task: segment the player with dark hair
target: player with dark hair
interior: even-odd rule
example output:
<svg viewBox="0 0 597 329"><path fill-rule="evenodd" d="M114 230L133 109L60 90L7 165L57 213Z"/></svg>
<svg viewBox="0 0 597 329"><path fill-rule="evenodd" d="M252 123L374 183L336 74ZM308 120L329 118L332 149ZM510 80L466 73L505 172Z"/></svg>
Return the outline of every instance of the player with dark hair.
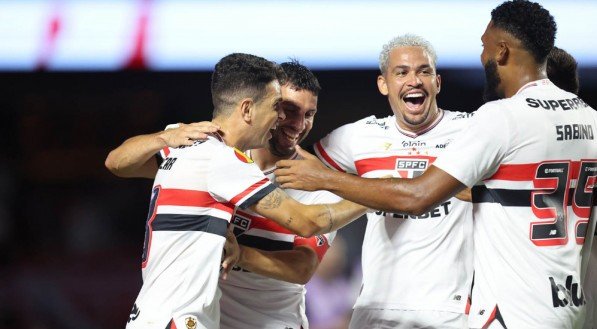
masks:
<svg viewBox="0 0 597 329"><path fill-rule="evenodd" d="M363 213L363 207L344 201L335 204L307 205L295 201L271 182L243 151L267 146L273 129L286 117L280 109L281 98L279 82L286 78L279 66L262 58L246 54L232 54L221 59L216 66L212 81L214 108L213 120L220 128L217 132L209 135L207 140L195 141L192 145L164 149L165 158L159 167L155 177L147 222L142 264L143 284L128 321L127 328L219 328L220 317L218 280L222 251L228 226L237 208L269 218L281 224L285 229L305 235L311 235L333 229L334 224L350 221Z"/></svg>
<svg viewBox="0 0 597 329"><path fill-rule="evenodd" d="M492 11L492 17L482 37L483 49L481 60L486 70L488 99L499 98L484 105L476 112L468 129L454 141L426 172L414 179L366 179L327 169L312 156L305 153L306 161L279 161L276 174L282 187L305 189L327 189L347 199L380 210L421 214L467 187L472 187L474 223L475 280L469 319L470 328L538 328L569 329L581 327L585 312L585 302L582 290L581 256L586 236L593 234L594 226L589 226L590 213L595 210L594 186L597 176L597 113L577 96L561 89L548 80L545 70L547 56L554 45L556 24L549 12L536 3L522 0L503 2Z"/></svg>
<svg viewBox="0 0 597 329"><path fill-rule="evenodd" d="M233 217L232 224L241 249L241 254L238 265L226 280L219 281L222 292L221 305L221 329L245 328L250 329L273 328L308 328L308 322L305 312L305 291L304 284L310 280L335 236L336 232L303 239L278 225L274 225L266 218L257 214L238 209ZM281 86L281 109L286 117L279 122L267 148L255 149L246 152L269 179L275 180L273 173L276 161L283 159L293 159L297 157L295 148L309 133L313 125L317 107L318 94L321 88L315 75L307 68L296 61L279 64L287 75L287 82ZM301 202L311 204L337 202L340 198L326 191L307 192L296 190L286 190L289 196Z"/></svg>
<svg viewBox="0 0 597 329"><path fill-rule="evenodd" d="M578 64L574 58L569 53L562 49L554 46L554 47L547 57L547 63L546 70L548 78L557 86L560 88L575 94L578 94L579 90L579 81L577 69Z"/></svg>

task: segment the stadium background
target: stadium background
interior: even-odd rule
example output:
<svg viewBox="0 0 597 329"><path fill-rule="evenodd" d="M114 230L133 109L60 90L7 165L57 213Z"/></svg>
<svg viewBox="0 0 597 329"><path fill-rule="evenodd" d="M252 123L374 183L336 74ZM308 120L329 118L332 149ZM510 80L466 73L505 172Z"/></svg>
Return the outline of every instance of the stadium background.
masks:
<svg viewBox="0 0 597 329"><path fill-rule="evenodd" d="M153 68L135 56L115 66L84 66L72 68L52 66L52 60L32 60L31 65L10 67L6 48L0 47L0 129L5 139L0 166L0 328L123 328L141 283L139 264L151 181L140 179L122 179L112 176L102 165L109 151L131 136L161 130L167 123L209 120L211 116L211 100L209 90L210 73L199 67ZM309 145L336 127L370 115L386 116L391 113L387 101L377 90L375 62L381 43L373 51L373 64L314 64L314 58L303 62L308 66L312 66L322 86L315 126L304 145ZM440 60L438 70L442 78L442 89L437 102L444 109L470 112L480 107L484 76L477 57L466 63L442 61L442 50L438 49ZM582 57L568 46L561 46L579 58L580 69L581 97L593 107L597 106L597 51ZM346 257L349 261L341 267L343 275L350 277L358 263L365 220L360 220L340 232L347 243ZM10 33L18 33L18 26L0 26L0 43L10 39ZM252 52L281 62L288 57ZM8 2L0 0L0 18L3 10ZM288 55L303 60L302 55L289 51ZM413 26L410 31L429 37ZM581 7L589 2L578 1L574 4ZM390 36L404 31L391 31ZM496 1L488 1L490 9ZM567 24L579 24L572 19ZM473 51L481 52L477 44Z"/></svg>

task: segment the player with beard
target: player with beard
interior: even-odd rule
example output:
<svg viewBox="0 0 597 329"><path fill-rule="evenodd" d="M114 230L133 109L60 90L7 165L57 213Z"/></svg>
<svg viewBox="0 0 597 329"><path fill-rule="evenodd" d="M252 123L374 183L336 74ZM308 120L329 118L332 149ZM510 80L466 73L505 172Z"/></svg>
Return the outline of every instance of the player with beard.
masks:
<svg viewBox="0 0 597 329"><path fill-rule="evenodd" d="M555 44L556 24L550 13L538 4L523 0L503 2L492 11L490 21L482 37L483 49L481 60L489 75L487 98L500 98L482 106L475 114L467 130L457 138L424 174L412 180L394 178L373 180L348 175L327 169L312 156L304 154L308 161L280 161L276 174L283 187L306 189L327 189L345 198L376 209L421 214L467 187L472 187L474 223L475 277L469 323L470 328L535 328L570 329L582 326L585 313L585 302L582 290L581 256L586 237L595 231L588 221L595 209L594 187L597 176L597 112L575 95L559 88L546 78L546 59Z"/></svg>
<svg viewBox="0 0 597 329"><path fill-rule="evenodd" d="M354 307L350 328L465 328L467 309L472 277L472 205L454 197L418 216L410 216L401 212L379 211L367 214L367 225L363 243L362 262L363 279L361 290ZM379 92L387 98L393 115L382 118L371 116L336 129L314 146L317 154L330 168L369 178L388 177L413 178L423 173L468 124L470 114L445 110L438 107L436 97L441 87L441 79L436 70L436 55L431 43L416 35L402 35L391 40L383 47L379 58L380 74L377 80Z"/></svg>
<svg viewBox="0 0 597 329"><path fill-rule="evenodd" d="M304 284L310 280L337 232L306 238L299 237L287 229L250 210L237 209L231 222L241 250L239 261L226 280L220 280L221 298L221 328L308 328L308 323L305 313L305 291ZM295 147L306 137L312 128L317 108L318 95L321 88L317 79L305 66L295 61L280 64L287 77L287 81L281 88L282 101L280 105L285 117L273 132L267 148L255 149L246 152L267 177L274 181L273 173L277 160L298 158ZM207 122L178 125L159 133L133 137L111 153L107 165L116 175L132 177L153 175L158 167L151 155L158 153L160 163L163 159L163 144L155 139L166 140L171 149L191 140L204 139L203 134L219 128ZM289 196L305 204L316 204L338 202L340 198L326 191L308 192L296 190L285 190ZM345 221L332 229L349 223Z"/></svg>

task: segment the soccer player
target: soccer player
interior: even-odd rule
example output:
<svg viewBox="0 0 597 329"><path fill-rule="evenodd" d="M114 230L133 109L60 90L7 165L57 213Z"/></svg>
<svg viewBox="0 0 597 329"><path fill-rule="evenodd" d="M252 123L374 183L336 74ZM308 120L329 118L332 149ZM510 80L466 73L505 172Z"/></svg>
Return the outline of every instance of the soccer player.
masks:
<svg viewBox="0 0 597 329"><path fill-rule="evenodd" d="M143 257L143 283L126 328L219 328L219 296L218 280L221 256L228 224L236 208L247 209L257 214L277 221L294 232L309 235L332 229L335 223L351 220L362 213L363 208L345 201L329 205L304 205L293 200L286 193L275 187L243 151L266 146L277 123L285 118L284 113L279 110L281 99L279 82L284 75L278 66L260 57L244 54L231 54L218 61L212 77L213 120L221 129L204 141L195 141L193 145L166 149L167 156L160 166L155 178L146 230Z"/></svg>
<svg viewBox="0 0 597 329"><path fill-rule="evenodd" d="M348 175L327 169L307 154L308 161L279 161L276 174L282 186L303 189L327 189L343 197L376 209L417 214L427 211L468 186L472 187L474 222L474 257L475 279L469 321L470 328L548 328L559 329L576 328L582 325L585 311L585 304L581 281L581 254L586 235L594 233L588 230L588 220L595 209L592 196L597 175L597 144L594 137L597 127L597 112L575 95L558 88L548 79L545 71L546 59L555 44L556 24L549 12L537 3L521 0L503 2L492 11L490 21L481 39L483 44L481 59L486 75L486 98L489 102L476 112L464 134L458 137L423 175L411 180L397 179L372 180Z"/></svg>
<svg viewBox="0 0 597 329"><path fill-rule="evenodd" d="M571 55L564 50L554 46L547 59L547 66L546 70L549 79L560 88L578 95L579 87L579 81L577 69L577 62ZM597 317L597 308L595 305L595 298L597 295L597 243L593 242L586 275L584 279L584 284L583 290L585 295L587 311L585 323L583 328L588 329L592 329Z"/></svg>
<svg viewBox="0 0 597 329"><path fill-rule="evenodd" d="M300 238L278 225L267 222L266 218L247 211L237 210L233 218L232 223L241 245L241 259L234 272L225 280L220 280L221 296L221 328L254 328L287 327L292 328L307 327L304 303L304 285L312 276L336 233L307 238ZM297 157L295 146L305 139L312 127L317 109L318 94L321 88L314 74L298 62L287 62L280 65L288 77L281 89L281 108L286 118L279 122L267 148L250 150L250 156L268 178L273 179L274 163L281 159L292 159ZM157 163L150 158L167 145L174 148L192 140L204 139L204 133L218 127L207 122L183 125L154 134L133 137L111 153L107 161L108 169L120 176L154 177L157 170ZM339 197L325 191L311 192L286 190L290 196L304 203L327 203L339 201ZM159 156L159 162L164 160Z"/></svg>
<svg viewBox="0 0 597 329"><path fill-rule="evenodd" d="M472 279L472 205L456 198L451 198L418 216L410 216L402 212L379 211L367 214L367 225L363 243L362 260L363 281L350 324L350 328L466 328L466 314ZM441 78L436 71L437 56L431 44L421 37L407 34L394 38L384 45L379 57L380 74L377 81L380 93L387 97L393 115L382 118L371 116L336 129L315 145L316 154L329 166L339 171L370 178L387 177L413 178L423 173L468 123L470 114L445 110L438 107L436 97L441 88Z"/></svg>
<svg viewBox="0 0 597 329"><path fill-rule="evenodd" d="M302 238L254 213L238 210L232 220L241 250L241 255L238 265L226 280L219 281L222 292L221 304L221 329L243 328L252 329L273 328L308 328L308 323L305 313L305 291L304 284L310 280L333 239L335 232L308 238ZM281 88L282 101L281 108L285 115L285 119L280 121L267 148L250 150L248 154L269 179L274 180L273 172L276 161L283 159L293 159L297 157L295 146L305 139L313 125L317 107L318 95L321 88L314 74L298 62L288 62L280 64L287 76L287 81ZM340 198L326 191L307 192L296 190L286 190L289 196L303 203L325 203L338 202Z"/></svg>

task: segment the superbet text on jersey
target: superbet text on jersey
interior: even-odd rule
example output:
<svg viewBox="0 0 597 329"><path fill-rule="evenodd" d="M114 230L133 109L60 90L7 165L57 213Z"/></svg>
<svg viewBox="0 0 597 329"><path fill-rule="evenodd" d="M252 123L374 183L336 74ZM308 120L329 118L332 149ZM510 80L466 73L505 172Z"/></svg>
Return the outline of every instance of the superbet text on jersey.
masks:
<svg viewBox="0 0 597 329"><path fill-rule="evenodd" d="M363 285L354 309L421 310L465 313L472 279L472 205L452 197L426 214L416 216L378 211L367 215L368 220L363 245L362 263L363 275ZM315 150L320 159L329 166L338 170L373 178L391 175L395 177L412 178L422 174L433 163L436 158L468 123L470 114L440 110L438 117L427 129L416 134L400 129L394 116L378 119L372 116L336 129L315 145Z"/></svg>
<svg viewBox="0 0 597 329"><path fill-rule="evenodd" d="M597 130L597 113L575 95L559 89L548 80L538 80L525 85L511 98L487 103L476 112L470 127L434 164L468 186L473 186L475 265L475 279L469 323L472 328L484 328L496 320L511 328L542 328L565 329L577 327L584 317L585 303L581 280L581 253L588 233L590 213L596 209L593 192L597 175L597 145L594 134Z"/></svg>
<svg viewBox="0 0 597 329"><path fill-rule="evenodd" d="M220 280L220 287L222 292L221 303L221 329L245 328L249 329L308 328L308 323L305 311L305 285L281 281L248 271L239 267L235 267L226 280ZM298 246L308 246L315 251L320 261L331 244L337 232L307 238L303 238L296 235L272 221L248 210L237 209L231 222L239 244L263 250L274 251L291 250ZM335 203L342 199L328 191L319 191L311 192L289 189L284 189L285 193L294 199L304 204ZM263 172L271 181L275 181L274 167Z"/></svg>
<svg viewBox="0 0 597 329"><path fill-rule="evenodd" d="M219 136L211 136L205 141L197 141L193 145L163 150L164 159L155 178L147 223L142 265L143 285L137 298L127 325L127 329L142 328L219 328L219 298L218 277L227 227L235 207L246 208L270 193L275 187L246 155L238 150L225 145Z"/></svg>

